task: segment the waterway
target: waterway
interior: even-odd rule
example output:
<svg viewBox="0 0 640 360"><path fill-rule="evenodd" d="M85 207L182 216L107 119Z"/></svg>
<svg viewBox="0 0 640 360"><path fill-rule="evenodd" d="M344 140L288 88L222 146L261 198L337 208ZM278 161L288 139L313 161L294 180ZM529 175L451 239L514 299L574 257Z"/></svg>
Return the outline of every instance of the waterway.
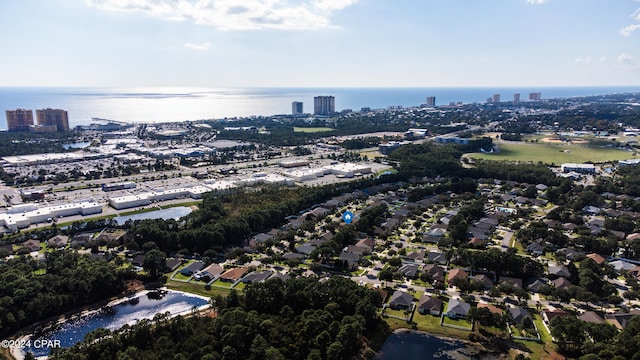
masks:
<svg viewBox="0 0 640 360"><path fill-rule="evenodd" d="M378 353L373 360L388 360L405 359L420 360L443 359L470 360L483 360L498 359L499 356L487 353L486 350L477 348L463 341L449 338L441 337L422 332L406 330L398 330L389 336Z"/></svg>
<svg viewBox="0 0 640 360"><path fill-rule="evenodd" d="M160 218L165 220L172 219L178 219L191 213L192 209L190 207L178 206L180 207L175 207L147 212L130 215L116 217L115 220L119 225L123 225L126 221L130 220L135 221L135 220L156 219Z"/></svg>
<svg viewBox="0 0 640 360"><path fill-rule="evenodd" d="M142 319L151 319L157 314L169 312L170 316L187 314L193 310L208 305L207 299L195 295L172 291L167 291L162 297L152 296L157 293L143 293L132 299L123 298L100 309L76 316L48 330L35 333L31 336L32 344L36 343L36 340L44 340L59 343L61 347L70 347L80 341L90 332L100 328L108 329L112 331L120 328L126 324L133 324ZM38 357L49 355L50 349L46 347L36 348L32 346L24 349Z"/></svg>

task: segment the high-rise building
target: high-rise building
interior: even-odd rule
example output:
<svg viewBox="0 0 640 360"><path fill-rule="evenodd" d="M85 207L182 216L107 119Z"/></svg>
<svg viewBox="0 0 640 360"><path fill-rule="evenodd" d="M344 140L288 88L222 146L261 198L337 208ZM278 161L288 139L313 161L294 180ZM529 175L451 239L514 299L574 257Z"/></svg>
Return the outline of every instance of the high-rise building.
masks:
<svg viewBox="0 0 640 360"><path fill-rule="evenodd" d="M426 105L429 107L433 107L435 106L435 102L436 100L435 96L428 96L426 99Z"/></svg>
<svg viewBox="0 0 640 360"><path fill-rule="evenodd" d="M335 113L335 96L315 96L314 99L314 114L319 115L329 115Z"/></svg>
<svg viewBox="0 0 640 360"><path fill-rule="evenodd" d="M500 103L500 94L494 94L492 98L492 102L495 103Z"/></svg>
<svg viewBox="0 0 640 360"><path fill-rule="evenodd" d="M56 109L47 108L45 109L40 109L36 110L36 116L38 125L43 126L55 126L58 132L69 132L68 114L66 110Z"/></svg>
<svg viewBox="0 0 640 360"><path fill-rule="evenodd" d="M532 101L540 101L541 99L541 92L531 92L533 93L529 93L529 100Z"/></svg>
<svg viewBox="0 0 640 360"><path fill-rule="evenodd" d="M514 103L516 103L520 102L520 93L514 93L513 100Z"/></svg>
<svg viewBox="0 0 640 360"><path fill-rule="evenodd" d="M34 126L33 115L33 111L24 109L18 109L14 110L6 110L7 127L9 131L28 131L30 126Z"/></svg>
<svg viewBox="0 0 640 360"><path fill-rule="evenodd" d="M292 103L292 115L298 115L303 114L303 102L299 102L295 101L293 102Z"/></svg>

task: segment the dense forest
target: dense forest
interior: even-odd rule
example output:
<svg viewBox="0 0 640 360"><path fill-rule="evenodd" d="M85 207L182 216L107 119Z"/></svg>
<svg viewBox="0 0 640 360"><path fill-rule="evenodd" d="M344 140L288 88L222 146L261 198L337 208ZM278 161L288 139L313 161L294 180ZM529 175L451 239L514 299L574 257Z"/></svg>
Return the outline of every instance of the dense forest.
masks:
<svg viewBox="0 0 640 360"><path fill-rule="evenodd" d="M36 261L30 257L20 257L2 262L0 266L0 337L4 337L19 329L39 321L94 302L103 300L120 293L124 290L124 281L130 274L123 270L118 270L115 265L88 255L81 255L74 251L62 250L46 253L46 262Z"/></svg>
<svg viewBox="0 0 640 360"><path fill-rule="evenodd" d="M64 152L68 151L63 148L63 144L74 142L78 134L71 132L41 133L35 134L28 132L0 132L0 157L7 156Z"/></svg>
<svg viewBox="0 0 640 360"><path fill-rule="evenodd" d="M113 332L103 329L91 333L81 342L68 349L54 349L51 359L97 360L126 359L229 359L336 359L367 358L375 353L369 346L371 338L378 341L386 335L387 326L375 312L382 300L378 292L359 286L350 280L339 276L335 276L326 280L298 277L283 282L279 279L268 280L264 283L248 286L242 298L234 292L226 298L214 298L211 303L220 310L218 318L200 317L178 317L171 319L158 315L155 320L160 320L153 326L150 321L142 321Z"/></svg>

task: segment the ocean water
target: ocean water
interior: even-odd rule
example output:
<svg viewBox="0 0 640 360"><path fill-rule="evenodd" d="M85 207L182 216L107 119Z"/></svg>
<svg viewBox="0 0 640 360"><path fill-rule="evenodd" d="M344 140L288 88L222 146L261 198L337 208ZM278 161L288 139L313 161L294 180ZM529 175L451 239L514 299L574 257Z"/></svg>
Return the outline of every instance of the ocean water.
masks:
<svg viewBox="0 0 640 360"><path fill-rule="evenodd" d="M500 94L502 101L510 101L515 93L521 93L521 100L527 100L529 92L541 92L543 99L636 92L640 92L640 87L520 87L501 88L479 87L449 88L445 87L423 88L202 88L180 87L124 88L0 87L0 110L54 108L68 110L70 126L86 125L92 122L91 118L99 118L133 122L149 123L256 116L266 116L291 113L291 102L302 100L305 112L313 113L313 97L320 95L334 95L337 112L346 109L360 110L363 106L377 109L395 106L411 107L426 103L426 96L436 96L436 105L445 105L451 102L474 103L483 103L494 94ZM6 129L6 116L0 116L0 129Z"/></svg>

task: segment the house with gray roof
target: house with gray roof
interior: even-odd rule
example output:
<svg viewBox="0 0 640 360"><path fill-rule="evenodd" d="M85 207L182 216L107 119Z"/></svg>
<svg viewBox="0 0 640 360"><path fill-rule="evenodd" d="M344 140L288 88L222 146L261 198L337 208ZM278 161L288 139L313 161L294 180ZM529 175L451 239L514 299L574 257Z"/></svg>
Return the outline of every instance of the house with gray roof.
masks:
<svg viewBox="0 0 640 360"><path fill-rule="evenodd" d="M241 281L247 284L255 284L263 282L269 278L273 273L274 272L270 271L266 270L266 271L257 272L253 272L245 276L241 279Z"/></svg>
<svg viewBox="0 0 640 360"><path fill-rule="evenodd" d="M458 318L465 319L468 315L471 306L470 304L457 299L449 300L445 314L448 317L454 319Z"/></svg>
<svg viewBox="0 0 640 360"><path fill-rule="evenodd" d="M395 291L392 296L389 302L389 307L394 310L408 310L412 307L414 299L412 295L402 291Z"/></svg>

